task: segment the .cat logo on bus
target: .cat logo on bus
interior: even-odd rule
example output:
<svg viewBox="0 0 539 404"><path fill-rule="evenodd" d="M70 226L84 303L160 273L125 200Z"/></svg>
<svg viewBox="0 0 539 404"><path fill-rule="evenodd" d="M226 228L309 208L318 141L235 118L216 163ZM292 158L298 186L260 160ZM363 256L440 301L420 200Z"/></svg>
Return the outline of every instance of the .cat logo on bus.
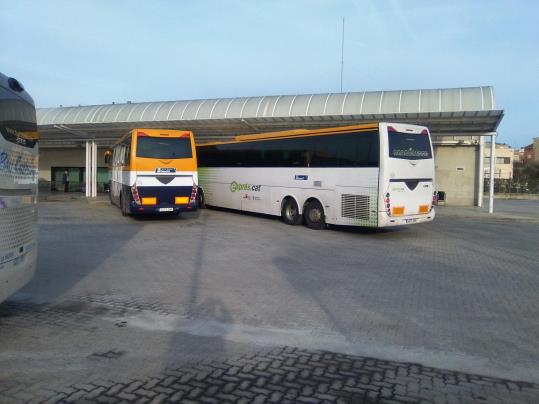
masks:
<svg viewBox="0 0 539 404"><path fill-rule="evenodd" d="M175 173L176 171L176 169L171 167L167 167L163 168L156 168L155 172L158 173Z"/></svg>

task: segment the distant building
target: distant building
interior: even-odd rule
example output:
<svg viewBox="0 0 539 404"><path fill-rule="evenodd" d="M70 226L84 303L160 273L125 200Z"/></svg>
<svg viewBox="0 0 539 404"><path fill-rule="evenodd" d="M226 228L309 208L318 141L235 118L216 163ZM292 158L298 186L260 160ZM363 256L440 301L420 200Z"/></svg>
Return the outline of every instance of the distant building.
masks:
<svg viewBox="0 0 539 404"><path fill-rule="evenodd" d="M534 138L534 142L531 144L523 148L520 161L524 164L526 164L530 162L536 162L538 161L539 155L536 151L539 147L539 138Z"/></svg>
<svg viewBox="0 0 539 404"><path fill-rule="evenodd" d="M524 148L519 148L521 149L515 149L513 155L513 163L519 163L523 161Z"/></svg>
<svg viewBox="0 0 539 404"><path fill-rule="evenodd" d="M513 178L513 163L515 150L506 144L500 144L496 143L496 157L494 175L494 179L500 179L509 180ZM490 178L490 166L491 142L485 142L484 153L484 178Z"/></svg>

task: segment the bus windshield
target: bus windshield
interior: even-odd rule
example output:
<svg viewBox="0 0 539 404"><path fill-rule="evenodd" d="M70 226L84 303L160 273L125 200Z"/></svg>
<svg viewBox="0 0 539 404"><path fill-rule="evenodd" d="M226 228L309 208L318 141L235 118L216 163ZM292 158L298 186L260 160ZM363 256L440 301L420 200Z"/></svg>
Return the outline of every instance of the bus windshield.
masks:
<svg viewBox="0 0 539 404"><path fill-rule="evenodd" d="M192 158L191 138L167 138L161 137L139 136L137 140L137 152L135 156L145 158L172 159Z"/></svg>
<svg viewBox="0 0 539 404"><path fill-rule="evenodd" d="M416 134L391 131L388 132L389 146L389 157L403 159L415 160L422 159L430 159L432 156L430 143L428 134L426 133Z"/></svg>

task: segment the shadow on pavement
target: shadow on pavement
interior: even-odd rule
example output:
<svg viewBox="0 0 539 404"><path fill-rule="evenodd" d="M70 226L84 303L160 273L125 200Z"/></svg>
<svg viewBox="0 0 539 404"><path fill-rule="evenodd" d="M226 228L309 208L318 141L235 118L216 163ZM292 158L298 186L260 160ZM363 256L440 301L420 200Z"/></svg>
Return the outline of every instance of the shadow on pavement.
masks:
<svg viewBox="0 0 539 404"><path fill-rule="evenodd" d="M126 244L141 230L141 226L128 226L115 224L107 229L107 239L103 240L102 231L103 225L89 224L71 224L59 223L57 224L40 224L38 231L38 263L36 272L32 280L19 293L14 295L11 299L29 300L38 303L52 302L68 292L78 283L98 268L108 258L119 250Z"/></svg>
<svg viewBox="0 0 539 404"><path fill-rule="evenodd" d="M186 344L186 334L179 331L173 331L169 344L169 348L164 357L165 368L173 369L178 367L178 358L187 351L191 354L199 349L204 350L204 355L226 357L227 350L226 335L229 325L233 324L233 318L227 307L221 299L210 297L200 300L200 291L202 283L202 276L205 265L204 261L208 227L208 215L202 215L201 225L196 250L192 264L189 291L186 310L189 319L197 323L196 328L204 334L204 329L212 328L211 337L195 336L196 340L200 339L201 343L193 348L191 344ZM187 262L178 262L179 270L186 271ZM182 319L175 324L180 328ZM215 330L216 326L220 330Z"/></svg>

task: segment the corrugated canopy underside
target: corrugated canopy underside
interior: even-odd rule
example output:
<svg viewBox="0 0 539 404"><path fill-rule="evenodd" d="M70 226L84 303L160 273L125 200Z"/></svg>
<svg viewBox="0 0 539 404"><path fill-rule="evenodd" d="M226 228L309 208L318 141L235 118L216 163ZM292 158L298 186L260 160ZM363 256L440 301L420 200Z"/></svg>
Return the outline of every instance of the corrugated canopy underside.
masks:
<svg viewBox="0 0 539 404"><path fill-rule="evenodd" d="M364 92L249 97L157 102L135 103L37 109L37 118L44 145L80 140L82 138L95 138L103 144L112 143L122 132L137 127L163 127L193 130L198 141L225 139L237 134L300 128L316 128L388 120L424 124L430 127L433 132L486 132L495 130L503 116L503 111L496 110L494 90L489 86L466 88Z"/></svg>

